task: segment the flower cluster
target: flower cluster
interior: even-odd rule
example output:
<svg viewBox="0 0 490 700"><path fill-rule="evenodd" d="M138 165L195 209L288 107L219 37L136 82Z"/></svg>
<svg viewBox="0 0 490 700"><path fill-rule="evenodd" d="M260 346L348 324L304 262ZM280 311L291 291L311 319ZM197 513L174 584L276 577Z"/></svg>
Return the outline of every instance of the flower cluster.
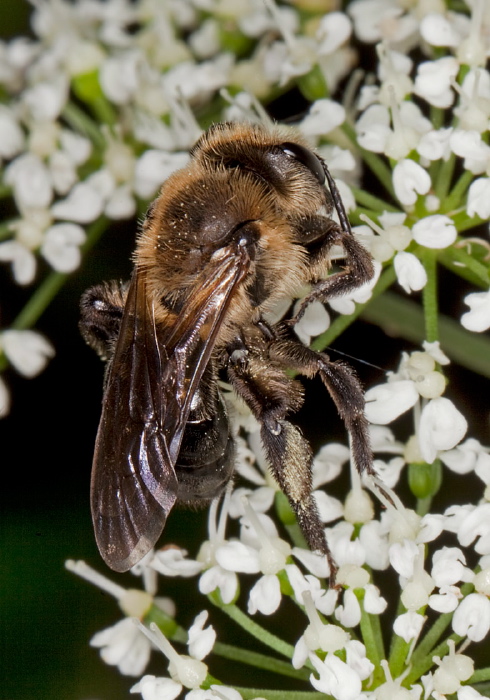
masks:
<svg viewBox="0 0 490 700"><path fill-rule="evenodd" d="M256 422L230 394L237 446L237 473L247 482L210 507L208 540L191 556L177 545L150 554L133 572L143 578L143 590L126 590L80 564L68 566L116 597L126 617L92 638L104 661L139 679L131 690L146 699L167 700L185 692L189 700L260 698L269 692L227 686L210 674L205 659L212 653L291 676L337 700L480 698L478 683L490 680L490 668L476 669L468 650L490 632L490 449L467 435L469 419L446 392L445 368L452 359L489 375L489 346L483 335L477 353L471 335L490 329L490 245L484 221L490 217L490 77L486 66L490 50L490 10L486 1L354 0L337 12L330 0L33 0L32 37L0 43L0 190L14 215L0 224L0 261L10 267L13 283L32 289L32 297L9 328L0 330L0 372L9 365L28 378L38 374L55 350L33 327L64 279L73 274L110 222L140 215L167 176L187 163L188 151L207 123L223 120L271 122L264 104L289 94L297 128L330 166L358 239L371 251L377 273L372 281L349 295L310 305L295 329L299 339L317 349L325 349L359 314L419 344L417 351L403 351L398 369L365 393L378 478L364 481L351 469L351 490L345 498L330 497L323 490L350 460L349 447L327 442L313 462L314 493L338 570L336 588L329 588L327 562L304 548L287 505L267 472ZM201 606L189 631L178 626L176 604L157 596L157 575L195 579L207 606L216 605L249 633L275 651L274 657L220 643ZM483 485L471 504L449 504L439 513L429 512L445 468L460 475L474 473ZM440 316L439 265L473 288L458 299L468 307L456 322ZM271 620L287 603L297 614L302 632L287 642L256 622L259 615ZM144 675L152 650L169 659L168 675ZM416 509L407 508L392 489L406 475ZM397 418L411 410L413 433L398 439ZM9 411L10 391L0 376L0 417ZM294 99L300 93L308 108L300 117ZM180 654L172 644L188 644L188 655ZM332 249L332 260L342 260L343 250ZM295 303L287 299L277 318ZM393 607L395 580L400 593ZM421 305L409 297L420 292Z"/></svg>
<svg viewBox="0 0 490 700"><path fill-rule="evenodd" d="M292 667L317 690L338 700L369 700L430 697L440 700L457 691L459 699L484 697L473 688L463 684L475 675L473 659L461 652L472 642L482 641L490 632L490 540L488 533L490 503L450 507L443 513L421 515L404 507L390 487L369 485L386 507L377 517L374 500L360 487L358 474L353 475L352 489L344 501L326 505L318 490L318 503L325 521L339 521L327 527L328 539L339 567L336 588L329 588L325 580L329 573L325 558L302 547L281 537L270 513L275 494L252 451L253 433L247 443L240 439L238 469L261 486L228 491L219 512L218 501L213 502L209 515L209 535L193 560L183 548L173 545L148 554L132 572L145 579L145 590L123 590L81 562L67 562L68 568L112 594L127 617L94 636L90 644L101 649L101 657L127 675L141 676L147 664L151 645L169 659L168 677L144 675L131 689L146 698L173 699L186 687L188 699L227 698L234 699L260 697L246 689L223 686L212 677L203 659L210 653L257 665L260 654L220 644L212 627L204 627L208 613L200 613L187 633L177 625L175 604L155 596L155 575L196 579L199 592L254 637L291 661ZM303 632L292 646L250 618L258 613L269 618L281 609L287 597L304 617ZM473 440L440 455L447 465L463 461L485 481L490 475L490 452ZM390 567L398 576L400 591L399 610L390 614L393 637L391 653L386 657L378 619L387 613L388 600L383 596L383 582ZM342 445L333 444L321 450L314 462L315 482L332 481L348 457ZM399 447L387 429L373 431L375 450L396 452ZM189 656L178 654L160 630L170 639L188 644ZM245 585L248 617L238 608ZM480 670L480 680L488 677L489 669ZM280 661L268 659L275 670ZM446 545L448 535L453 538L452 546ZM470 569L468 558L477 563ZM458 651L454 643L464 642Z"/></svg>

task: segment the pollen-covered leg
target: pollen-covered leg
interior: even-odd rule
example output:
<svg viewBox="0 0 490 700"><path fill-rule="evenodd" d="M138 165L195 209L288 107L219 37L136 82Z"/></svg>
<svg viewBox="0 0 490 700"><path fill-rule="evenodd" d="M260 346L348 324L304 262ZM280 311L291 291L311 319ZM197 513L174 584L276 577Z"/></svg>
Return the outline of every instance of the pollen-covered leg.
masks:
<svg viewBox="0 0 490 700"><path fill-rule="evenodd" d="M297 428L285 420L286 412L297 410L302 402L302 393L297 382L290 380L278 368L264 362L259 358L249 355L245 360L242 355L240 362L234 363L230 361L228 372L229 379L236 392L243 398L261 425L261 438L271 470L276 480L289 501L308 545L312 550L326 555L330 570L330 584L334 585L336 569L326 538L325 533L312 492L312 482L311 471L312 453L309 445Z"/></svg>
<svg viewBox="0 0 490 700"><path fill-rule="evenodd" d="M359 380L350 366L341 362L332 362L327 355L312 350L295 341L287 341L279 340L270 345L269 350L272 361L281 364L286 368L293 369L310 378L318 374L329 392L345 425L351 436L351 446L355 465L360 473L374 474L367 419L364 412L364 395Z"/></svg>

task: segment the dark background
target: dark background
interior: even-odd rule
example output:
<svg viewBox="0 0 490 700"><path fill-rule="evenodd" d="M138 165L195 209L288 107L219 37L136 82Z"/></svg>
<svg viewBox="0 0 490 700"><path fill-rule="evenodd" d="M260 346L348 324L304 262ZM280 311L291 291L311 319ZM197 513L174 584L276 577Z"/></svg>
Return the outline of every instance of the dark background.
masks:
<svg viewBox="0 0 490 700"><path fill-rule="evenodd" d="M47 336L56 347L56 356L38 378L27 381L11 370L4 373L12 394L12 413L0 423L3 478L1 493L0 546L0 616L0 699L7 700L58 698L69 700L125 698L135 680L122 678L118 671L105 665L87 643L94 633L122 618L115 601L63 569L66 558L82 558L123 585L140 585L130 574L122 576L110 572L100 559L93 538L88 499L92 450L99 416L103 368L96 355L85 346L78 332L78 301L85 288L106 279L128 278L137 222L131 221L112 227L41 318L36 328ZM399 361L400 342L387 337L377 328L359 321L335 344L339 349L391 370ZM329 402L322 387L307 381L307 401L298 418L315 449L332 436L344 441L346 435L332 407L324 414ZM196 531L202 532L207 514L181 511L172 514L165 532L165 541L187 545L192 555L196 555ZM7 327L29 297L33 289L20 289L13 284L8 266L0 266L1 327ZM29 6L18 0L2 0L3 35L26 34ZM453 395L464 388L488 397L489 382L453 367L450 372ZM486 439L488 404L486 399L481 413L470 417L470 433ZM355 366L365 385L382 381L382 372L361 364ZM166 580L162 595L186 588L192 597L196 579L186 582ZM283 633L294 643L287 616L281 620L274 618L275 633ZM201 607L183 611L179 621L187 626ZM449 474L444 490L461 487L461 480ZM165 676L167 666L160 661L150 671ZM250 678L236 670L236 682L245 684ZM322 417L320 431L312 429L318 425L318 407L321 403ZM227 640L220 632L220 640L234 642L234 632ZM212 621L219 624L219 616L213 613ZM345 479L340 489L349 487Z"/></svg>

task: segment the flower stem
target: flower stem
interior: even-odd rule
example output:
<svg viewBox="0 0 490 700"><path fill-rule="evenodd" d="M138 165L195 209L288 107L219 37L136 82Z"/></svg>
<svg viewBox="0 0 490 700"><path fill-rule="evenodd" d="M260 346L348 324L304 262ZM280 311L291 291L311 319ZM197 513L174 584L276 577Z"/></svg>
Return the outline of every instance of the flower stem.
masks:
<svg viewBox="0 0 490 700"><path fill-rule="evenodd" d="M427 275L427 283L423 290L423 300L425 324L425 332L426 338L430 343L439 340L438 315L437 284L437 255L436 251L429 249L424 249L420 253Z"/></svg>
<svg viewBox="0 0 490 700"><path fill-rule="evenodd" d="M223 604L216 595L211 594L207 596L211 602L225 613L249 634L288 659L292 658L294 650L293 646L285 642L278 637L256 623L247 615L243 612L234 604Z"/></svg>
<svg viewBox="0 0 490 700"><path fill-rule="evenodd" d="M465 250L462 246L464 243L464 238L459 245L449 247L439 253L439 261L452 272L480 286L485 289L490 286L490 276L488 266L476 259Z"/></svg>
<svg viewBox="0 0 490 700"><path fill-rule="evenodd" d="M90 118L85 112L72 102L68 102L63 109L63 117L74 130L89 138L96 148L101 151L105 150L106 143L99 124Z"/></svg>
<svg viewBox="0 0 490 700"><path fill-rule="evenodd" d="M213 648L213 653L224 658L246 664L275 673L290 677L307 681L311 672L305 668L296 670L292 667L290 662L286 662L272 657L242 648L227 644L216 642Z"/></svg>
<svg viewBox="0 0 490 700"><path fill-rule="evenodd" d="M464 195L474 178L474 174L468 171L464 171L444 201L442 212L451 212L459 206Z"/></svg>
<svg viewBox="0 0 490 700"><path fill-rule="evenodd" d="M441 163L438 173L432 180L435 184L435 193L441 202L444 212L446 209L446 199L449 191L454 171L456 160L455 156L452 152L447 161Z"/></svg>
<svg viewBox="0 0 490 700"><path fill-rule="evenodd" d="M469 680L469 685L473 685L478 682L490 681L490 666L485 668L476 670L473 675Z"/></svg>
<svg viewBox="0 0 490 700"><path fill-rule="evenodd" d="M244 700L253 700L256 698L267 698L267 700L324 700L329 697L322 692L272 690L266 689L247 688L234 686L235 689L240 693Z"/></svg>
<svg viewBox="0 0 490 700"><path fill-rule="evenodd" d="M366 612L362 600L364 591L360 591L355 593L361 602L361 618L360 625L362 640L366 648L366 653L367 657L375 666L372 683L372 687L376 687L384 681L384 672L381 666L381 660L385 658L385 654L379 615L373 615Z"/></svg>
<svg viewBox="0 0 490 700"><path fill-rule="evenodd" d="M421 344L425 337L423 311L417 303L406 298L399 297L393 293L387 292L380 297L368 304L363 311L363 319L378 326L391 336L398 336L416 344ZM474 372L490 378L490 339L483 334L478 335L465 330L459 322L445 316L439 316L439 322L441 347L448 356L455 362L470 369Z"/></svg>
<svg viewBox="0 0 490 700"><path fill-rule="evenodd" d="M389 657L389 665L392 676L395 678L401 675L404 670L407 657L410 650L411 644L407 642L401 637L393 635L393 639Z"/></svg>
<svg viewBox="0 0 490 700"><path fill-rule="evenodd" d="M383 200L359 188L352 187L351 189L357 202L362 205L370 208L375 212L381 212L386 211L395 212L399 211L397 208Z"/></svg>

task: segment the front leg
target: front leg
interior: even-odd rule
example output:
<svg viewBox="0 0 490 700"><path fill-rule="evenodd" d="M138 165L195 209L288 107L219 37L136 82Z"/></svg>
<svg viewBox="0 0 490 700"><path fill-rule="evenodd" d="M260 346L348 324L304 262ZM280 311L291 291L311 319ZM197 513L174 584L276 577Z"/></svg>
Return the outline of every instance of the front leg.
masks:
<svg viewBox="0 0 490 700"><path fill-rule="evenodd" d="M231 354L228 369L229 380L235 391L246 403L261 425L261 438L271 470L281 489L287 497L294 512L307 543L311 550L326 555L330 571L330 586L334 585L337 568L333 560L326 538L324 525L321 521L315 500L312 494L312 478L311 473L312 453L309 445L299 430L284 418L288 412L298 410L303 400L302 389L298 382L288 379L278 368L244 348L240 356L235 352Z"/></svg>
<svg viewBox="0 0 490 700"><path fill-rule="evenodd" d="M308 295L304 298L300 307L294 318L287 325L293 325L299 321L304 314L308 305L315 300L325 302L334 297L343 295L358 288L373 278L374 270L371 255L354 237L351 231L344 230L332 220L321 216L313 216L298 222L296 228L296 240L305 247L309 255L309 262L312 273L312 277L321 276L330 265L329 257L332 246L339 245L345 250L345 264L342 270L336 272L317 282Z"/></svg>

